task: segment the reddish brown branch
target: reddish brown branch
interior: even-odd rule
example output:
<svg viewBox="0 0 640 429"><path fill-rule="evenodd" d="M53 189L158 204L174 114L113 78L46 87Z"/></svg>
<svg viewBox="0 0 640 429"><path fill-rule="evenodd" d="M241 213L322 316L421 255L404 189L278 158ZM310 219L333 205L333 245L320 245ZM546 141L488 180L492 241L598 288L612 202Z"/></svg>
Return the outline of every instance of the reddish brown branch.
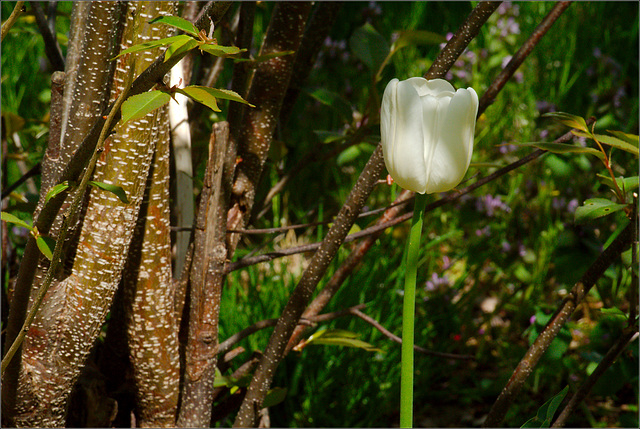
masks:
<svg viewBox="0 0 640 429"><path fill-rule="evenodd" d="M402 344L402 339L389 331L376 320L357 309L352 309L351 313L357 316L366 322L372 325L384 335L393 341L399 344ZM458 360L474 360L474 357L470 355L462 355L435 351L424 348L414 344L414 350L422 354Z"/></svg>
<svg viewBox="0 0 640 429"><path fill-rule="evenodd" d="M543 20L536 28L528 39L511 59L502 71L483 95L479 102L479 115L493 102L496 96L538 43L559 17L568 7L572 3L569 1L561 1L556 4Z"/></svg>

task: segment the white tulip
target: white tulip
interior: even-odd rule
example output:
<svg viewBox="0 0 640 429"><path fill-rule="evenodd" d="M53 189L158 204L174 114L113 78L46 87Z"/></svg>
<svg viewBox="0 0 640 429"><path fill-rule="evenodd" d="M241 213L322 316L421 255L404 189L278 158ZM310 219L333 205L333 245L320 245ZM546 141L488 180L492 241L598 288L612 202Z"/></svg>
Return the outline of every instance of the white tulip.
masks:
<svg viewBox="0 0 640 429"><path fill-rule="evenodd" d="M381 140L386 167L394 181L403 188L422 194L448 191L458 185L463 178L469 166L472 154L478 102L478 96L472 88L455 90L451 84L441 79L427 80L419 76L402 81L395 79L390 81L384 92L381 109Z"/></svg>

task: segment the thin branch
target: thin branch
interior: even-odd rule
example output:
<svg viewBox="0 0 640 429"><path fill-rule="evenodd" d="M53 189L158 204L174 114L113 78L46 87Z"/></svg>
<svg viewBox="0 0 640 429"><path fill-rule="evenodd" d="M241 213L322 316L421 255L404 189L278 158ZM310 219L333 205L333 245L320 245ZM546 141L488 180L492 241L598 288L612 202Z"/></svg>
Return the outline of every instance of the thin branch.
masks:
<svg viewBox="0 0 640 429"><path fill-rule="evenodd" d="M59 45L53 32L48 22L42 7L39 2L31 1L30 4L34 14L36 21L38 27L44 41L45 53L54 71L64 71L65 67L65 62Z"/></svg>
<svg viewBox="0 0 640 429"><path fill-rule="evenodd" d="M296 326L314 290L340 247L374 187L381 172L384 164L380 145L379 144L365 167L322 243L312 258L300 281L292 293L273 332L264 355L255 373L234 425L242 427L253 426L257 420L257 412L260 408L277 367L284 354L288 341Z"/></svg>
<svg viewBox="0 0 640 429"><path fill-rule="evenodd" d="M376 320L357 309L352 309L351 313L357 316L366 322L372 325L384 335L393 341L399 344L402 344L402 339L389 331ZM422 354L458 360L475 360L474 356L468 355L462 355L435 351L424 348L414 344L414 350Z"/></svg>
<svg viewBox="0 0 640 429"><path fill-rule="evenodd" d="M25 11L24 5L25 1L18 1L9 17L2 26L0 32L1 32L0 41L3 41L6 35L17 20L20 15Z"/></svg>
<svg viewBox="0 0 640 429"><path fill-rule="evenodd" d="M218 354L225 353L232 348L235 344L256 332L276 325L278 319L266 319L258 322L234 334L219 344ZM358 304L358 305L345 309L330 313L323 314L312 317L308 319L301 319L299 324L306 326L313 326L314 324L331 320L351 314L355 310L359 310L365 308L367 304Z"/></svg>
<svg viewBox="0 0 640 429"><path fill-rule="evenodd" d="M499 427L513 401L538 362L578 305L588 293L591 288L609 266L628 246L634 240L632 224L638 220L634 218L632 221L590 266L568 295L563 301L561 305L519 363L508 382L492 407L482 427Z"/></svg>
<svg viewBox="0 0 640 429"><path fill-rule="evenodd" d="M499 6L503 2L499 1L482 1L472 11L465 21L441 51L436 59L424 76L427 79L441 78L446 74L471 41L478 35L480 30L491 15Z"/></svg>
<svg viewBox="0 0 640 429"><path fill-rule="evenodd" d="M7 197L20 186L24 183L30 178L39 175L41 172L41 162L38 162L15 182L2 191L1 199L3 199Z"/></svg>
<svg viewBox="0 0 640 429"><path fill-rule="evenodd" d="M553 423L551 427L564 427L568 418L579 404L584 400L595 384L601 377L613 364L619 356L626 348L629 344L638 338L638 325L636 324L633 326L628 326L623 330L622 334L600 362L596 368L589 376L571 398L565 407L557 418Z"/></svg>
<svg viewBox="0 0 640 429"><path fill-rule="evenodd" d="M496 96L538 43L559 17L568 7L572 3L569 1L562 1L556 3L553 8L536 28L528 39L511 59L502 71L483 95L479 102L479 115L493 102Z"/></svg>

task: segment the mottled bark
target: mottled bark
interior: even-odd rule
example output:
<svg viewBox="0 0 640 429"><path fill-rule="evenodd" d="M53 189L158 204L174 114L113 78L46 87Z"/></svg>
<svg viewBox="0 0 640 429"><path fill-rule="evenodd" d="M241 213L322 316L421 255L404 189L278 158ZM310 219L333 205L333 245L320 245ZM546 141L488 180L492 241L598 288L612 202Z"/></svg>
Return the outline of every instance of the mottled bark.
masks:
<svg viewBox="0 0 640 429"><path fill-rule="evenodd" d="M16 423L20 425L45 426L59 426L63 424L68 396L103 322L120 279L144 192L149 170L158 140L168 142L167 127L159 127L158 122L165 111L159 110L140 120L118 125L115 134L108 139L94 174L94 180L122 186L129 197L130 204L121 203L113 194L95 189L91 191L69 276L52 285L41 310L30 330L24 345L23 362L19 385ZM166 36L166 29L151 29L146 22L160 13L152 4L130 2L127 18L127 30L123 37L123 45L128 46L148 39ZM81 142L83 136L74 132L77 121L92 123L96 113L90 114L92 102L78 103L73 99L65 135L72 135ZM121 90L122 80L132 62L123 58L118 62L113 99ZM136 64L137 74L145 69L158 53L139 54ZM83 73L76 74L77 91L89 92L89 88L81 86ZM90 86L97 95L109 88L107 84ZM86 31L91 32L96 19L88 19ZM173 303L167 304L168 314L173 315ZM177 357L177 340L173 349ZM105 107L98 104L98 113ZM158 163L167 162L159 156ZM162 247L156 245L154 251Z"/></svg>
<svg viewBox="0 0 640 429"><path fill-rule="evenodd" d="M283 99L288 87L296 55L287 55L270 59L259 64L254 73L246 99L257 107L246 109L237 141L238 155L241 159L235 179L229 218L229 229L243 228L248 221L255 198L255 193L267 156L273 133L277 124ZM283 2L276 4L259 56L284 51L298 51L306 20L312 5L307 2ZM229 250L232 254L239 239L238 233L230 236ZM232 136L238 131L231 129Z"/></svg>
<svg viewBox="0 0 640 429"><path fill-rule="evenodd" d="M136 422L139 427L173 427L175 423L179 389L178 323L174 308L174 291L171 268L171 249L169 223L169 134L166 105L159 114L158 131L155 140L156 148L147 190L138 218L139 227L132 243L123 275L123 286L125 293L125 312L129 353L132 364L136 389Z"/></svg>
<svg viewBox="0 0 640 429"><path fill-rule="evenodd" d="M61 107L60 130L56 130L59 141L51 141L43 165L45 173L40 200L33 218L37 217L44 203L44 197L51 186L58 182L63 167L94 121L95 116L99 115L108 100L108 88L114 69L109 60L117 48L114 38L122 28L121 6L114 2L75 4L72 18L74 31L70 40L67 69ZM49 261L41 257L34 240L30 238L21 263L14 296L11 304L5 349L13 342L24 320L33 282L35 290L41 283ZM15 405L20 357L19 351L3 377L3 419L11 419ZM57 74L54 89L61 85ZM39 230L45 234L49 228L43 228L39 224ZM60 217L53 231L60 225Z"/></svg>

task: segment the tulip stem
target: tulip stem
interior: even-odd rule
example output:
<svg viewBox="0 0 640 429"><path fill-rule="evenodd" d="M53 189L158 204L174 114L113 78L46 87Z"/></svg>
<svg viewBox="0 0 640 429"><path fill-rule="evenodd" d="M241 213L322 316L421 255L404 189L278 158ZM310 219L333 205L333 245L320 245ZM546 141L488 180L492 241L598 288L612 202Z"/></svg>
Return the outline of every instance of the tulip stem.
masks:
<svg viewBox="0 0 640 429"><path fill-rule="evenodd" d="M420 194L416 193L412 223L406 255L406 265L403 309L401 364L400 428L413 428L413 399L414 355L414 328L416 283L417 269L424 213L427 198L426 194Z"/></svg>

